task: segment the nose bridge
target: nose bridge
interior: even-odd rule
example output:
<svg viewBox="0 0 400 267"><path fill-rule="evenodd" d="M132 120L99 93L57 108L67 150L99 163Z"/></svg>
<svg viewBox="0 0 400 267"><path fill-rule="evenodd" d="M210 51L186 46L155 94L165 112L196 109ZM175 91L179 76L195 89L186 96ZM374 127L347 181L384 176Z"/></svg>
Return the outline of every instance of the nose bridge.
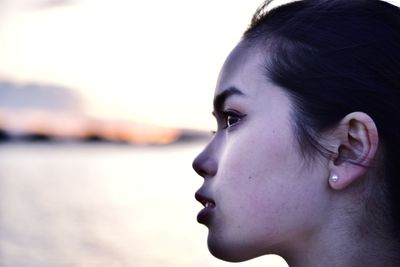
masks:
<svg viewBox="0 0 400 267"><path fill-rule="evenodd" d="M216 153L215 140L213 139L203 150L194 160L192 165L194 170L201 176L204 178L209 178L214 176L217 172L218 167Z"/></svg>

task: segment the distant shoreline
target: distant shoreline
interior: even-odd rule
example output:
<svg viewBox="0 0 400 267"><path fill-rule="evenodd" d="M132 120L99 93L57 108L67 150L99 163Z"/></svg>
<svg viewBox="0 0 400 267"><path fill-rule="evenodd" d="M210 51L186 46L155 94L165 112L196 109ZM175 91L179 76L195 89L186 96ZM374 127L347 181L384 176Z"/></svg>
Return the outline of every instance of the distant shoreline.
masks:
<svg viewBox="0 0 400 267"><path fill-rule="evenodd" d="M193 130L179 130L179 137L175 140L171 142L167 143L138 143L126 141L120 141L112 140L98 136L90 136L83 138L59 138L51 135L31 133L32 134L14 135L8 134L7 132L0 130L0 144L47 144L51 145L80 144L99 144L103 145L110 144L116 145L137 146L148 146L146 147L155 146L166 146L186 144L199 143L206 142L211 137L206 132Z"/></svg>

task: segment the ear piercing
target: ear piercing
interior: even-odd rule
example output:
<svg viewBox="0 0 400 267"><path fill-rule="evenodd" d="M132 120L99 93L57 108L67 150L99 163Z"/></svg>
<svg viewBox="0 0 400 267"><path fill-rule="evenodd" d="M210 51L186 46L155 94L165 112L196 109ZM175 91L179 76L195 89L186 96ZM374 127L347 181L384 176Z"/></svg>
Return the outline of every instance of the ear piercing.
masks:
<svg viewBox="0 0 400 267"><path fill-rule="evenodd" d="M334 174L332 176L331 174L330 180L334 183L336 183L338 180L339 179L338 175Z"/></svg>

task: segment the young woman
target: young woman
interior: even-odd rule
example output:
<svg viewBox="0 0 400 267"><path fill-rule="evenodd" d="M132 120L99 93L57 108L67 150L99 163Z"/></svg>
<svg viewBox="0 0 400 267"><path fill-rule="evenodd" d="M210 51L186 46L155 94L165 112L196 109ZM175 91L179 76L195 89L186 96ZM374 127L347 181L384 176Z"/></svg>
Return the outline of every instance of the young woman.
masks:
<svg viewBox="0 0 400 267"><path fill-rule="evenodd" d="M218 123L218 128L212 140L193 162L193 168L205 181L196 194L196 199L206 207L198 214L198 221L209 228L208 246L211 253L220 259L237 262L268 254L279 254L292 266L400 266L400 11L398 7L379 0L306 0L294 2L266 12L269 0L256 12L250 27L224 64L216 88L213 113Z"/></svg>

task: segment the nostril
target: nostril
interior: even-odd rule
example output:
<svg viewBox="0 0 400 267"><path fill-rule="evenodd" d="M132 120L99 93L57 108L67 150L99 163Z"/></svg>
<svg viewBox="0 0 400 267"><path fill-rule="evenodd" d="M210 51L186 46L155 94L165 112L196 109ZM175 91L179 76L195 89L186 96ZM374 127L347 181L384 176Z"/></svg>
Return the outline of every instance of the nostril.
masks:
<svg viewBox="0 0 400 267"><path fill-rule="evenodd" d="M195 170L197 174L204 178L207 177L213 176L215 175L217 170L217 166L216 162L210 159L205 159L201 157L198 157L193 161L192 166L194 170Z"/></svg>
<svg viewBox="0 0 400 267"><path fill-rule="evenodd" d="M193 160L192 166L196 173L201 176L204 177L205 173L205 171L204 171L202 166L200 162L202 161L200 160L198 156L194 161Z"/></svg>

